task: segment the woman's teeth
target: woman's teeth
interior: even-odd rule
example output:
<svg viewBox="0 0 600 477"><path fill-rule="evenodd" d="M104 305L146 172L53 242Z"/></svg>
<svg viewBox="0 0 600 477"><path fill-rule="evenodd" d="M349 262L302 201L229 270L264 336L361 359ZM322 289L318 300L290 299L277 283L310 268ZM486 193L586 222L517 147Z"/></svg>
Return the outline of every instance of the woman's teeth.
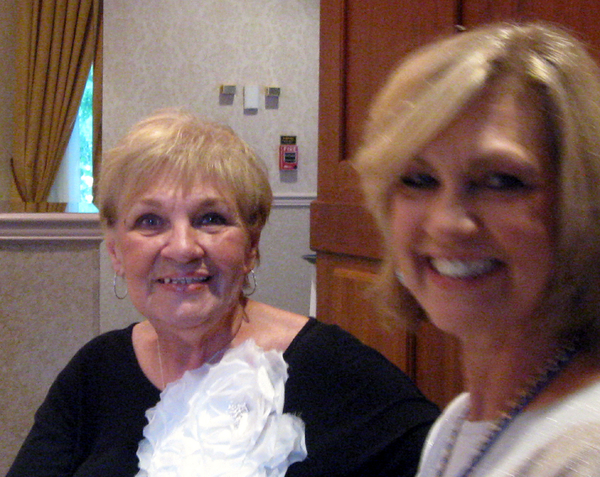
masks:
<svg viewBox="0 0 600 477"><path fill-rule="evenodd" d="M453 278L474 278L489 272L496 268L500 262L494 259L488 259L472 261L441 259L430 259L431 266L441 275Z"/></svg>
<svg viewBox="0 0 600 477"><path fill-rule="evenodd" d="M165 284L186 285L206 282L211 277L189 277L185 278L166 278L158 279L158 282Z"/></svg>

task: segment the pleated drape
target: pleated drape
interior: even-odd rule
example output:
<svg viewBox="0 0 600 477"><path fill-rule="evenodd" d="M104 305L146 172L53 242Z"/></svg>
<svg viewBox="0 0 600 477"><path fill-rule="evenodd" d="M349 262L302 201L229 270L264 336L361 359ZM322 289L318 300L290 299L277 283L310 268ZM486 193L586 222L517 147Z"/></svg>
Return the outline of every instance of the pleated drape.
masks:
<svg viewBox="0 0 600 477"><path fill-rule="evenodd" d="M64 210L64 204L50 204L46 201L70 138L91 65L95 58L101 30L101 0L18 0L18 33L16 59L15 122L12 167L14 181L21 203L17 208L26 212L40 212Z"/></svg>

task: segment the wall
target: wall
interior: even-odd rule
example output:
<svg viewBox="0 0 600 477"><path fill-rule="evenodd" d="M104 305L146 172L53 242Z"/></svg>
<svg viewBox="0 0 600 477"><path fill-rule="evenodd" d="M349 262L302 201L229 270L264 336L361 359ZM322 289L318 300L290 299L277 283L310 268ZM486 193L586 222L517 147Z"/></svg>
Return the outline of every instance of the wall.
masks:
<svg viewBox="0 0 600 477"><path fill-rule="evenodd" d="M261 251L263 259L259 271L259 290L255 298L304 314L309 313L312 266L300 257L309 253L309 202L316 195L317 153L319 0L155 0L138 1L122 0L105 0L105 10L103 147L108 149L139 119L162 107L185 107L199 114L228 124L253 146L268 165L271 183L276 197L272 218L263 236ZM111 279L110 270L105 264L102 285L105 292L101 297L101 316L109 322L127 322L136 318L127 305L116 303L108 289ZM243 108L243 85L280 86L281 94L277 107L267 104L264 95L256 114L247 114ZM278 171L277 152L280 135L296 135L300 150L299 171L283 172ZM230 101L218 94L221 83L237 85L237 93ZM115 319L109 315L117 312L119 316Z"/></svg>
<svg viewBox="0 0 600 477"><path fill-rule="evenodd" d="M35 214L0 214L0 311L0 435L0 476L5 474L33 421L33 414L43 399L52 381L76 351L100 331L99 312L98 271L100 235L97 221L78 214L36 214L43 216L43 221L30 219Z"/></svg>

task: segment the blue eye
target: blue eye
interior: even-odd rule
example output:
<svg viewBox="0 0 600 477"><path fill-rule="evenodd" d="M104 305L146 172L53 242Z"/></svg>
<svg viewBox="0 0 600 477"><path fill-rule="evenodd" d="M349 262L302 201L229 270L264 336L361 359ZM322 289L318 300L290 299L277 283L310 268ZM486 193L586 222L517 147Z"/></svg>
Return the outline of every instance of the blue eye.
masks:
<svg viewBox="0 0 600 477"><path fill-rule="evenodd" d="M404 175L400 177L400 184L405 187L409 188L422 189L430 189L435 188L438 184L438 180L429 174L425 173L418 173L412 174Z"/></svg>
<svg viewBox="0 0 600 477"><path fill-rule="evenodd" d="M149 214L144 214L137 218L134 223L134 228L153 230L157 229L163 226L164 222L162 218L158 215L151 213L147 213Z"/></svg>
<svg viewBox="0 0 600 477"><path fill-rule="evenodd" d="M204 214L194 221L194 226L217 226L226 225L228 222L226 218L222 215L215 212L211 212Z"/></svg>

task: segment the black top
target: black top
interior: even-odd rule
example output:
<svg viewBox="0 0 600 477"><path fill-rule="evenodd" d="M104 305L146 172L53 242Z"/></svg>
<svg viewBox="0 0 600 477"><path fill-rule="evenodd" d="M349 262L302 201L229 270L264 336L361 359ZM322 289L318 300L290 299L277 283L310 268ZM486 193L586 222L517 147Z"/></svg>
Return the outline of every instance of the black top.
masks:
<svg viewBox="0 0 600 477"><path fill-rule="evenodd" d="M298 414L305 423L308 458L289 467L286 476L362 476L414 476L426 434L438 414L436 406L426 400L407 377L381 355L335 325L326 325L311 318L282 355L289 366L289 377L286 383L284 412ZM57 378L35 416L35 423L6 477L85 476L133 477L138 471L136 453L146 421L145 412L159 401L160 392L146 377L139 366L133 349L131 325L124 329L106 333L92 340L79 351Z"/></svg>

